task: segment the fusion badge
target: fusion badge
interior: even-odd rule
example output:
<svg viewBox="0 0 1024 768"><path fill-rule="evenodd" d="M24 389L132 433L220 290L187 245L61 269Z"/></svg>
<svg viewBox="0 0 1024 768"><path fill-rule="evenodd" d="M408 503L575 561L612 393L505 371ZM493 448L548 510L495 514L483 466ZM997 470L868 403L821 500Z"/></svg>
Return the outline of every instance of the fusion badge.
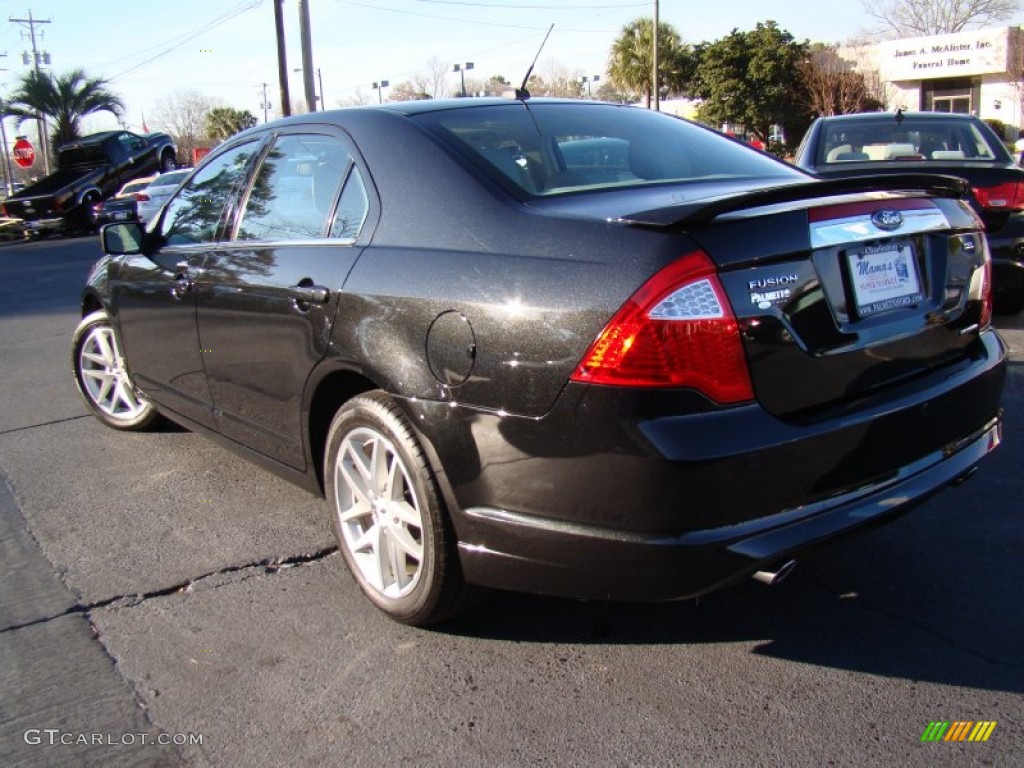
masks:
<svg viewBox="0 0 1024 768"><path fill-rule="evenodd" d="M748 281L748 287L751 303L756 305L761 309L766 309L790 297L793 289L786 287L796 283L799 277L795 274L776 276L766 277Z"/></svg>

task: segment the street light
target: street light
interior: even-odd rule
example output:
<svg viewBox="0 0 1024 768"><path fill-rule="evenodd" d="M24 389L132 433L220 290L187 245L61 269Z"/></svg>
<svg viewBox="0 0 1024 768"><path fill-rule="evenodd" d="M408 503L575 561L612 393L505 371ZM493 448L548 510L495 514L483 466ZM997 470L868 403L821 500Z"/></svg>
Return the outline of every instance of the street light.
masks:
<svg viewBox="0 0 1024 768"><path fill-rule="evenodd" d="M382 104L382 89L390 86L388 80L380 80L382 81L372 83L372 88L378 91L378 98L379 104Z"/></svg>
<svg viewBox="0 0 1024 768"><path fill-rule="evenodd" d="M320 104L320 111L324 111L326 107L324 100L324 95L321 72L321 68L317 68L316 71L320 94L318 96L314 93L314 97ZM300 67L293 68L293 72L301 72L304 70Z"/></svg>
<svg viewBox="0 0 1024 768"><path fill-rule="evenodd" d="M594 75L589 77L587 76L581 76L578 80L582 83L587 83L587 90L588 98L592 98L591 89L591 84L600 81L600 75Z"/></svg>
<svg viewBox="0 0 1024 768"><path fill-rule="evenodd" d="M461 90L460 97L466 97L465 80L465 71L470 70L474 68L474 62L467 62L462 64L457 63L453 65L453 72L459 72L461 79Z"/></svg>

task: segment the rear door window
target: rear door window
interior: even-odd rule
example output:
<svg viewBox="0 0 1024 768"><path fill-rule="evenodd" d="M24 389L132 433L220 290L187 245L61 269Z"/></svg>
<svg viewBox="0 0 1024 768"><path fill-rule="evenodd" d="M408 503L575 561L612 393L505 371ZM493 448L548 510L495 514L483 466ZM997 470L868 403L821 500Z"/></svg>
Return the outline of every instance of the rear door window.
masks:
<svg viewBox="0 0 1024 768"><path fill-rule="evenodd" d="M236 240L274 241L319 238L324 236L340 190L352 163L350 153L338 139L327 135L290 134L279 137L262 162L245 202L236 235Z"/></svg>

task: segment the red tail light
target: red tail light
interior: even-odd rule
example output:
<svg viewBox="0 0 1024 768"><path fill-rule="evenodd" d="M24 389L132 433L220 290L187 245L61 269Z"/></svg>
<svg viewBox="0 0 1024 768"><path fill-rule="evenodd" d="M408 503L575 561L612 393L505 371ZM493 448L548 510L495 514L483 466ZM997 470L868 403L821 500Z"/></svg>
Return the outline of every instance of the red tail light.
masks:
<svg viewBox="0 0 1024 768"><path fill-rule="evenodd" d="M145 201L150 201L151 199L149 195L143 192L140 192L135 195L136 202Z"/></svg>
<svg viewBox="0 0 1024 768"><path fill-rule="evenodd" d="M575 381L596 384L641 387L693 387L720 404L753 400L753 391L737 323L711 260L699 250L681 258L656 274L637 291L616 314L588 350L571 378Z"/></svg>
<svg viewBox="0 0 1024 768"><path fill-rule="evenodd" d="M10 217L10 216L7 209L5 204L0 204L0 213L4 217Z"/></svg>
<svg viewBox="0 0 1024 768"><path fill-rule="evenodd" d="M976 187L972 189L975 197L984 208L994 208L1014 210L1024 210L1024 182L1009 182L989 187Z"/></svg>

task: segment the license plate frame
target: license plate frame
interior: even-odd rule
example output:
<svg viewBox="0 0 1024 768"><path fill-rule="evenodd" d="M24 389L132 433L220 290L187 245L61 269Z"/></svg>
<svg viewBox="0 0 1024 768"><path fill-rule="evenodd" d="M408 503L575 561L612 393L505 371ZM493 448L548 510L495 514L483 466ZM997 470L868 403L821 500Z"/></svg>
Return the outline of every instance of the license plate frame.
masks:
<svg viewBox="0 0 1024 768"><path fill-rule="evenodd" d="M846 251L846 265L853 302L858 317L862 318L919 304L925 298L915 247L908 239L884 244L853 248Z"/></svg>

